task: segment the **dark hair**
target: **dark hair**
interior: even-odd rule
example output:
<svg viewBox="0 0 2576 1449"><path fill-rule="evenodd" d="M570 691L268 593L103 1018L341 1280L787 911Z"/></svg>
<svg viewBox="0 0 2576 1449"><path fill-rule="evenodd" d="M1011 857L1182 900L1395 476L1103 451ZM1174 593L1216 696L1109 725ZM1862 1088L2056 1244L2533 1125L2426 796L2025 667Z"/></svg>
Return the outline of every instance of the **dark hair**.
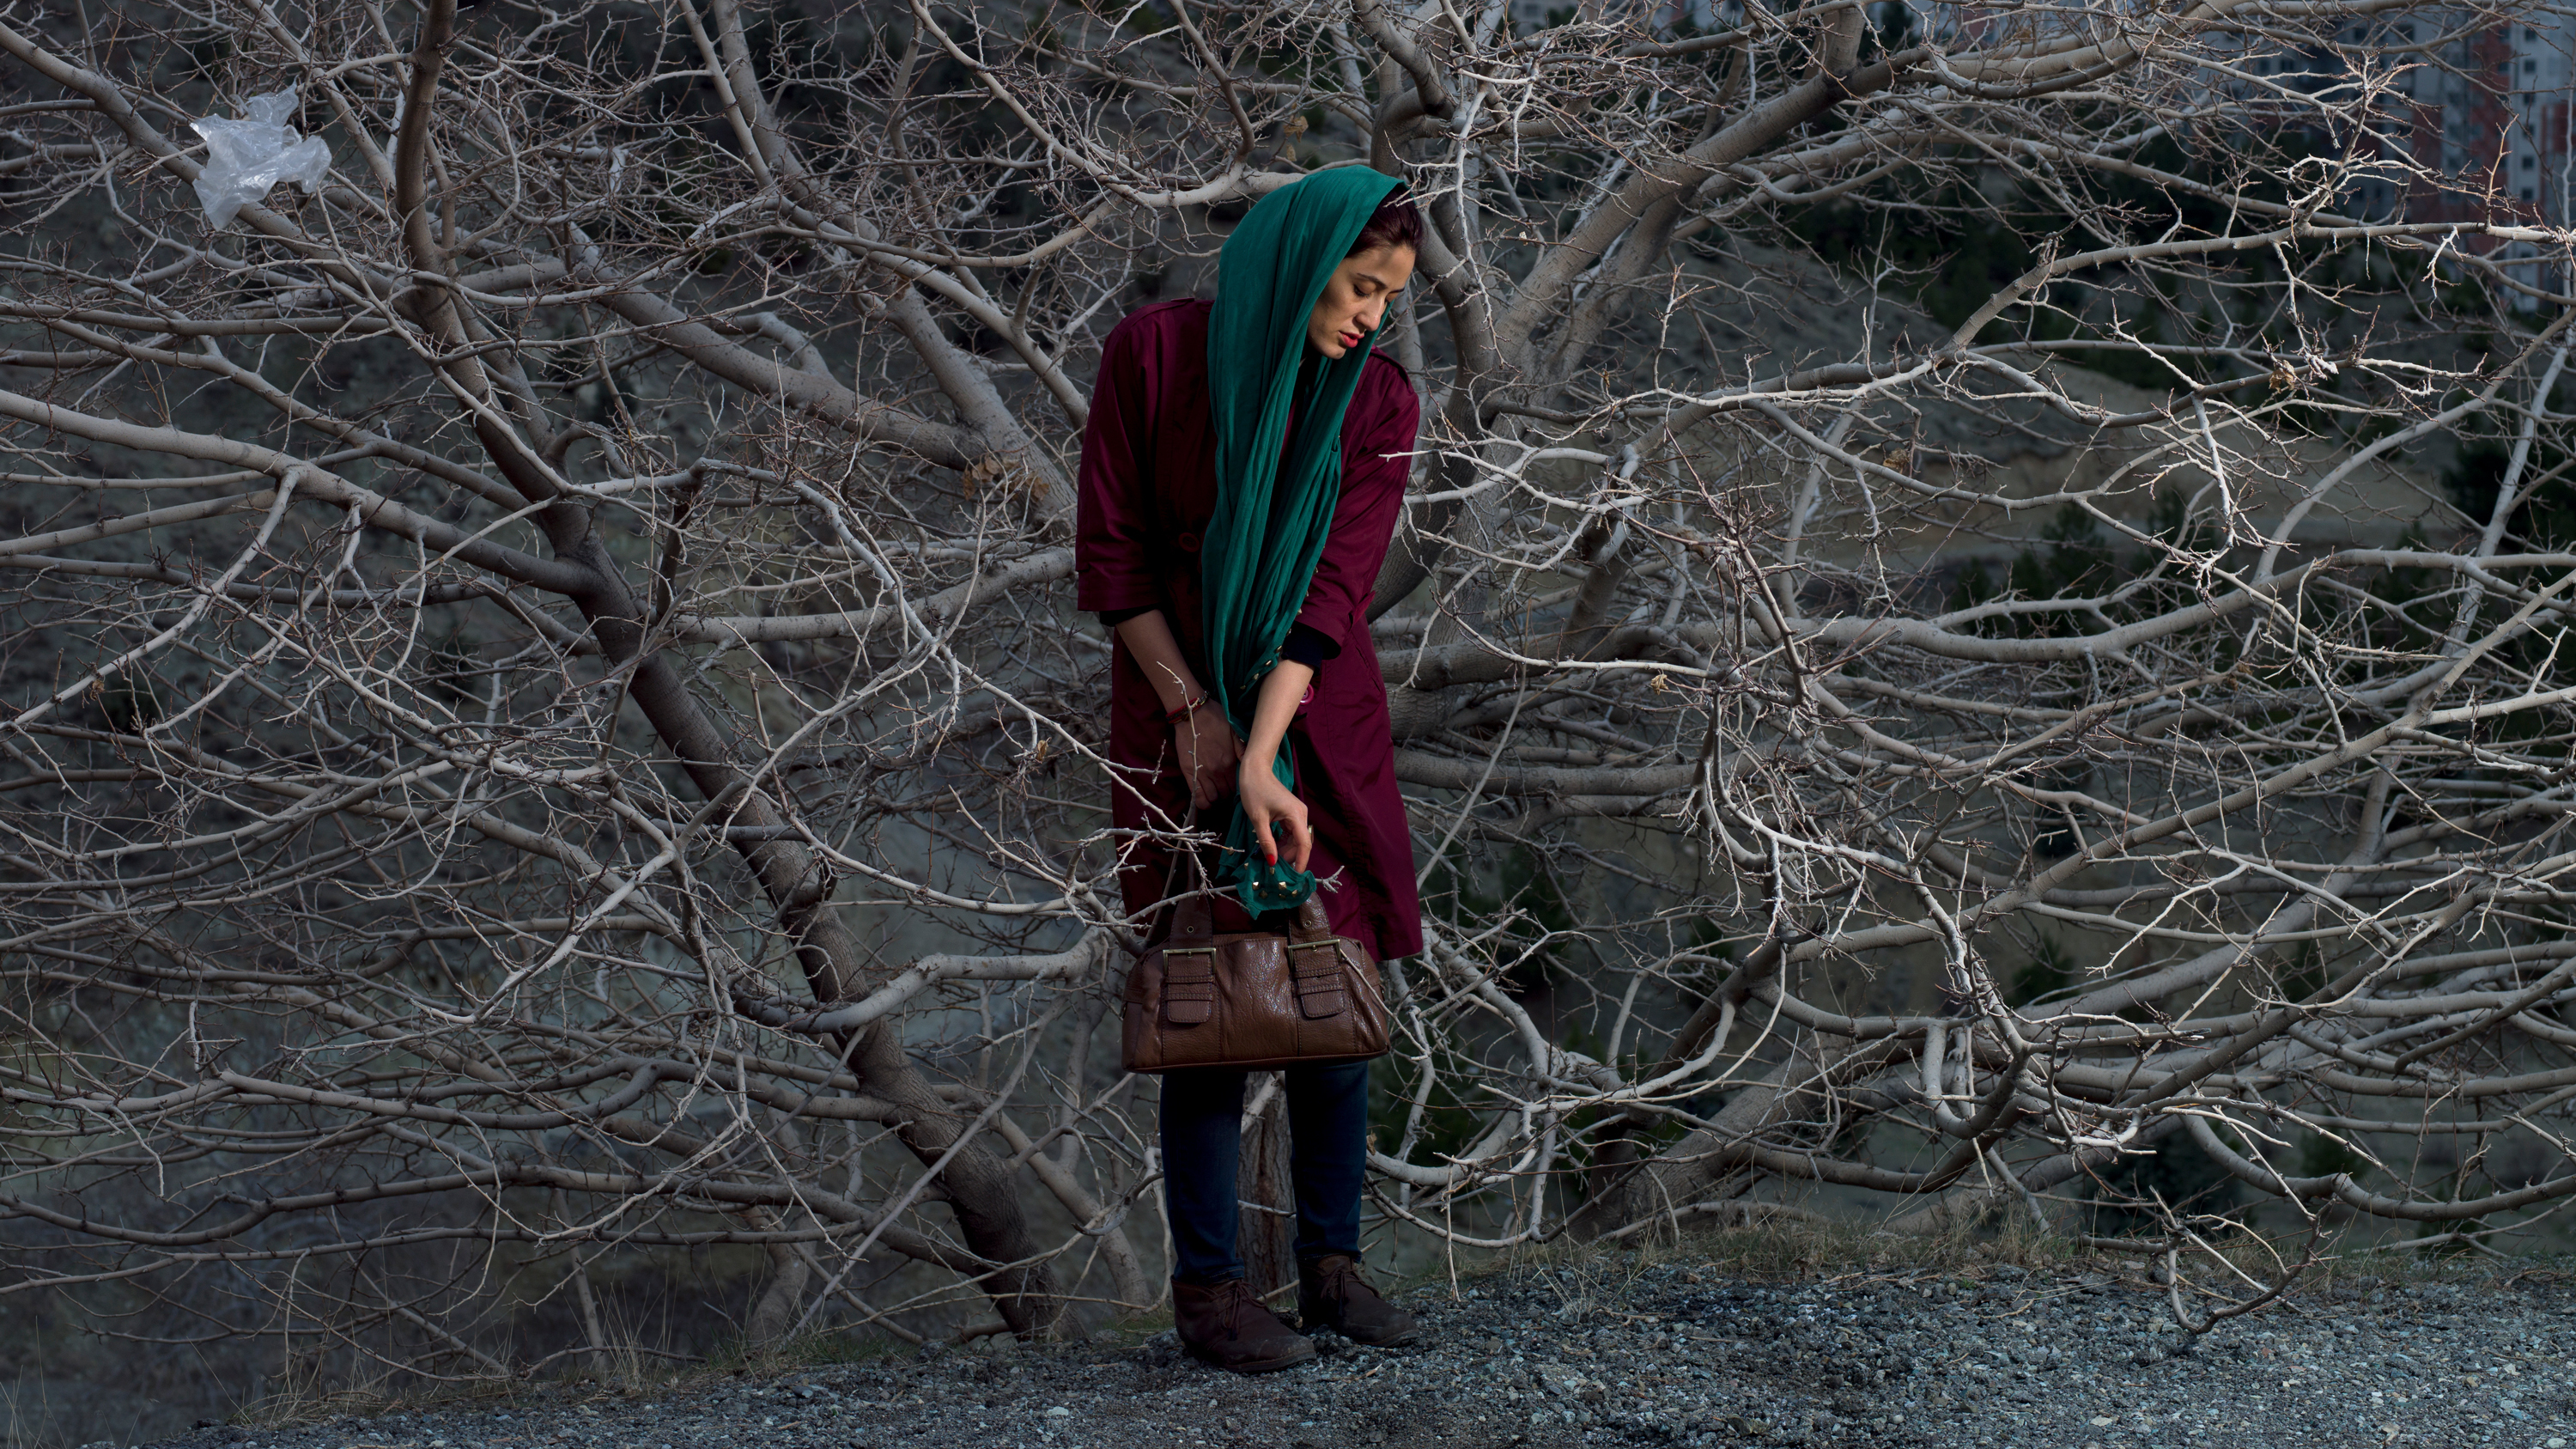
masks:
<svg viewBox="0 0 2576 1449"><path fill-rule="evenodd" d="M1419 211L1403 187L1398 187L1381 203L1358 234L1347 255L1354 256L1379 248L1392 246L1419 252L1424 235L1423 221Z"/></svg>

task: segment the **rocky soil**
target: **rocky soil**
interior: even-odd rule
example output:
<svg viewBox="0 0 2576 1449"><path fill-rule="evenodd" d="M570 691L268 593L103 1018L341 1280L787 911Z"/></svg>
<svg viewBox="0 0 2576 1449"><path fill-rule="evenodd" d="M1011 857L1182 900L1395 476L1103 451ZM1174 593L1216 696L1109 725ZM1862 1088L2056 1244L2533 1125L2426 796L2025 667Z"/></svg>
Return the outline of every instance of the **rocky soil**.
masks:
<svg viewBox="0 0 2576 1449"><path fill-rule="evenodd" d="M1326 1356L1292 1371L1244 1379L1206 1369L1178 1354L1169 1335L1103 1334L1084 1344L1034 1349L999 1342L763 1375L704 1376L625 1397L556 1387L490 1403L280 1427L204 1426L172 1449L1094 1449L1323 1449L1327 1446L1850 1446L1854 1449L2143 1449L2147 1446L2519 1446L2568 1449L2576 1432L2576 1296L2551 1273L2363 1282L2310 1289L2196 1339L2173 1328L2160 1290L2115 1262L2086 1271L1991 1265L1952 1272L1864 1271L1791 1282L1746 1280L1683 1256L1646 1264L1624 1255L1580 1265L1526 1267L1403 1293L1429 1329L1421 1347L1375 1352L1328 1339Z"/></svg>

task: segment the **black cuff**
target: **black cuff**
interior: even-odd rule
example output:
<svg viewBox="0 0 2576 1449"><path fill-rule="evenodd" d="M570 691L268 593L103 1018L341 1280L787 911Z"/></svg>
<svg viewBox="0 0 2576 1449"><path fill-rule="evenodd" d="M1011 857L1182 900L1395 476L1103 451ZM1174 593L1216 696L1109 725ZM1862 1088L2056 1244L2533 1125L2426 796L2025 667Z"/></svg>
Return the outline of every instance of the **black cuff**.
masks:
<svg viewBox="0 0 2576 1449"><path fill-rule="evenodd" d="M1318 630L1301 623L1294 626L1281 648L1281 658L1285 661L1292 661L1317 670L1325 660L1337 657L1341 649L1340 644Z"/></svg>
<svg viewBox="0 0 2576 1449"><path fill-rule="evenodd" d="M1105 627L1113 630L1119 625L1129 620L1157 610L1159 606L1143 606L1133 608L1099 611L1096 616Z"/></svg>

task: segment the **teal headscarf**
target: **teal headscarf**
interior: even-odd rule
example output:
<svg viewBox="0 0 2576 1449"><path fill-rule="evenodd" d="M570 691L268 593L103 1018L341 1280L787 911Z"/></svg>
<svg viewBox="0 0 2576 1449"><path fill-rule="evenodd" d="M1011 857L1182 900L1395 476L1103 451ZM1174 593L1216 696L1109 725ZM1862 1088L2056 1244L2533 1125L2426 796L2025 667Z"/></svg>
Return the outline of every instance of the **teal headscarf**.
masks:
<svg viewBox="0 0 2576 1449"><path fill-rule="evenodd" d="M1276 664L1317 568L1339 495L1344 415L1376 338L1373 333L1339 359L1309 358L1306 324L1325 287L1378 207L1401 183L1370 168L1348 167L1314 173L1266 196L1238 224L1221 251L1219 292L1210 319L1208 375L1216 443L1216 504L1202 543L1203 624L1213 695L1239 735L1248 735L1261 681ZM1226 830L1220 883L1231 881L1247 909L1256 912L1298 906L1315 891L1313 874L1265 862L1238 797ZM1273 764L1280 783L1295 786L1289 751L1283 744ZM1297 432L1287 437L1292 412L1298 414Z"/></svg>

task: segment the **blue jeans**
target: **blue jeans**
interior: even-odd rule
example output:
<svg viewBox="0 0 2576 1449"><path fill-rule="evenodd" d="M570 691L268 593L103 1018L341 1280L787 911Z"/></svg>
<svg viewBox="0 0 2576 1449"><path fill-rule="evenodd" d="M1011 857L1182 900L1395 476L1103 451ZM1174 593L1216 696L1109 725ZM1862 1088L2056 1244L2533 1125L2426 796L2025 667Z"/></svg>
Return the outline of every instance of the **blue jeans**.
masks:
<svg viewBox="0 0 2576 1449"><path fill-rule="evenodd" d="M1161 1101L1161 1134L1167 1207L1174 1243L1173 1277L1204 1286L1245 1276L1236 1248L1240 1130L1246 1073L1238 1070L1198 1069L1164 1073ZM1360 1194L1365 1164L1369 1062L1287 1068L1284 1085L1291 1138L1291 1171L1298 1221L1293 1250L1301 1263L1332 1254L1360 1256Z"/></svg>

